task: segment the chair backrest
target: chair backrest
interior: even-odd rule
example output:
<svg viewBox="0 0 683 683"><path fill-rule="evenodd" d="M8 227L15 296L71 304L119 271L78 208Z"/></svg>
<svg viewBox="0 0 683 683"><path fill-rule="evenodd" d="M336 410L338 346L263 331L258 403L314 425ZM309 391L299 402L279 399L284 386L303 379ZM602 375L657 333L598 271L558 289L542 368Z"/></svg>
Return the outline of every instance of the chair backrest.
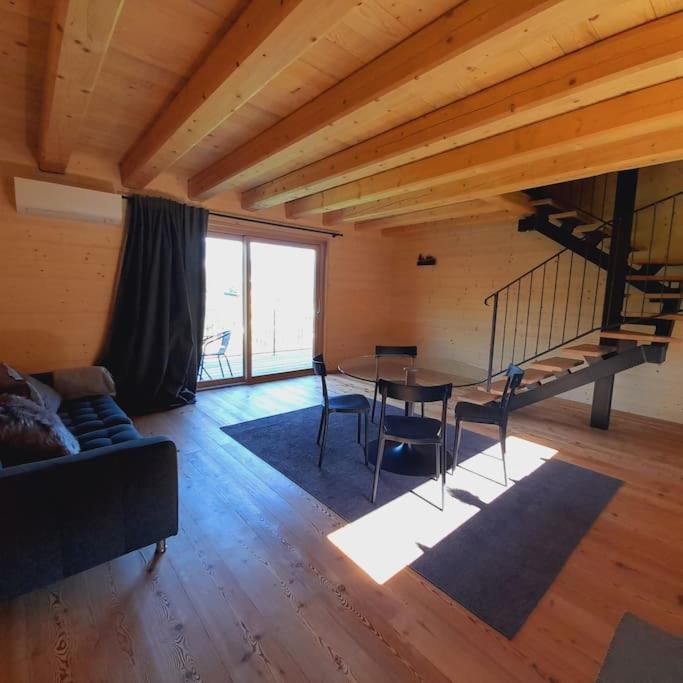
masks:
<svg viewBox="0 0 683 683"><path fill-rule="evenodd" d="M404 356L414 358L418 355L417 346L387 346L377 345L375 348L375 356Z"/></svg>
<svg viewBox="0 0 683 683"><path fill-rule="evenodd" d="M506 373L507 381L501 399L501 408L503 413L507 415L510 400L514 394L516 390L521 384L524 374L524 370L518 366L511 364L507 368Z"/></svg>
<svg viewBox="0 0 683 683"><path fill-rule="evenodd" d="M221 342L220 346L219 353L224 353L229 345L231 337L231 329L226 331L222 332L220 336Z"/></svg>
<svg viewBox="0 0 683 683"><path fill-rule="evenodd" d="M441 437L445 440L448 403L452 393L452 384L430 386L410 385L402 383L398 383L380 379L377 384L382 397L380 421L380 433L383 431L387 397L409 403L417 403L442 402L442 407L441 425L442 424Z"/></svg>
<svg viewBox="0 0 683 683"><path fill-rule="evenodd" d="M323 395L323 400L326 407L329 401L326 380L327 372L323 354L319 354L313 357L313 369L315 374L321 378L321 382Z"/></svg>
<svg viewBox="0 0 683 683"><path fill-rule="evenodd" d="M452 384L439 385L433 386L425 386L401 383L380 379L378 383L378 389L383 398L390 398L405 402L414 403L426 403L447 400L450 398L452 391Z"/></svg>

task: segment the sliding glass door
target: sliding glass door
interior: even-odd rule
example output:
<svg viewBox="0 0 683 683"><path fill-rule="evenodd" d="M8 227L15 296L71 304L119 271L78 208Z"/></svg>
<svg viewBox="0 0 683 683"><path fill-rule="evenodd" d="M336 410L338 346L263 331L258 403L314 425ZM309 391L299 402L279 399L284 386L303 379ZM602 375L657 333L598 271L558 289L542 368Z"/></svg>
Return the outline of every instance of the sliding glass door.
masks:
<svg viewBox="0 0 683 683"><path fill-rule="evenodd" d="M316 279L317 254L315 248L281 243L252 241L250 247L251 345L251 372L254 377L310 369L314 349L316 312Z"/></svg>
<svg viewBox="0 0 683 683"><path fill-rule="evenodd" d="M206 309L202 355L198 381L204 386L242 382L310 370L320 339L320 313L321 249L320 245L279 242L242 236L212 235L206 240Z"/></svg>
<svg viewBox="0 0 683 683"><path fill-rule="evenodd" d="M244 247L243 240L208 236L206 240L206 284L205 317L202 356L199 373L199 383L223 383L231 381L242 381L245 376L244 331Z"/></svg>

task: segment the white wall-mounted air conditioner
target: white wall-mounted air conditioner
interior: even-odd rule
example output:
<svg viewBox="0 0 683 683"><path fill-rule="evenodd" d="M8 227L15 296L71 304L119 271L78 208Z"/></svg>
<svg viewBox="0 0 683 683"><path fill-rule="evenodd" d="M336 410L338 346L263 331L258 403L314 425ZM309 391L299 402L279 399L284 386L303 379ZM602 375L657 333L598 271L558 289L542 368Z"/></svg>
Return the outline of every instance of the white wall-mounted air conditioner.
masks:
<svg viewBox="0 0 683 683"><path fill-rule="evenodd" d="M51 218L121 225L123 218L123 199L121 195L36 180L14 177L16 209L18 213L38 215Z"/></svg>

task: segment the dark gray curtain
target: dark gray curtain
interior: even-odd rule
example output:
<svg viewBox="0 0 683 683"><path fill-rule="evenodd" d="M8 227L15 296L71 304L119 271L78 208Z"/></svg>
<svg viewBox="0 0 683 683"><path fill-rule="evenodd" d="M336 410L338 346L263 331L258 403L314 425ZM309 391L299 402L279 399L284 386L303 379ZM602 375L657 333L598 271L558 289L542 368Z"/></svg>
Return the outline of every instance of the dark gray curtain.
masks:
<svg viewBox="0 0 683 683"><path fill-rule="evenodd" d="M102 364L109 368L117 383L117 400L132 413L141 413L184 405L194 401L204 321L205 293L205 241L209 211L164 199L133 196L128 201L126 237L122 264L110 331Z"/></svg>

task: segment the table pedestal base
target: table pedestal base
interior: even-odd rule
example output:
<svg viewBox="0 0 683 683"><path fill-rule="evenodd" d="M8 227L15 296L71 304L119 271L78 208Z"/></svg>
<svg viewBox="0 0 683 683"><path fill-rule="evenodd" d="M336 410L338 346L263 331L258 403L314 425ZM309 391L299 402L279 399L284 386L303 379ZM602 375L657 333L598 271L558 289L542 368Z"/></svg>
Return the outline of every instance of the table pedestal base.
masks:
<svg viewBox="0 0 683 683"><path fill-rule="evenodd" d="M404 444L391 441L386 441L382 463L382 470L404 475L417 476L436 476L436 446L427 446ZM369 459L373 466L377 459L378 440L374 440L368 444ZM453 461L452 453L447 453L446 461L448 471L452 465Z"/></svg>

